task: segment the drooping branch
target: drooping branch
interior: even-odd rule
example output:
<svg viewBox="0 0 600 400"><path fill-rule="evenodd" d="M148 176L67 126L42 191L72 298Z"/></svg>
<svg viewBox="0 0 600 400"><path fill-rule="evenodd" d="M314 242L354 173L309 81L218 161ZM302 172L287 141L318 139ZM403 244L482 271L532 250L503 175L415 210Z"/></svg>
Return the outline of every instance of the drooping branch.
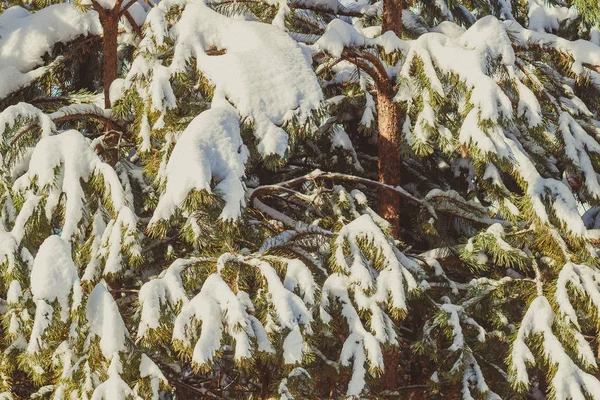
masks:
<svg viewBox="0 0 600 400"><path fill-rule="evenodd" d="M127 13L128 13L129 8L135 4L136 2L137 4L137 0L130 0L126 5L121 8L119 12L119 16L123 16ZM116 9L116 5L115 8L113 9Z"/></svg>
<svg viewBox="0 0 600 400"><path fill-rule="evenodd" d="M130 11L124 11L124 16L132 27L132 28L139 38L143 38L143 32L139 25L137 24L129 12Z"/></svg>
<svg viewBox="0 0 600 400"><path fill-rule="evenodd" d="M391 97L393 94L393 84L391 79L387 72L385 67L380 59L367 51L351 47L346 47L342 53L342 59L343 59L355 65L366 73L375 83L377 91Z"/></svg>

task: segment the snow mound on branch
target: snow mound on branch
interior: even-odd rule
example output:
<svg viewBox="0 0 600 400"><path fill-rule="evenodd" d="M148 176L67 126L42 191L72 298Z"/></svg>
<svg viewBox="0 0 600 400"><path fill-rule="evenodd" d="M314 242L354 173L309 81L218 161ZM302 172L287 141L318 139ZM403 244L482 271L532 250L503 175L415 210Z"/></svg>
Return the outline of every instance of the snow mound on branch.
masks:
<svg viewBox="0 0 600 400"><path fill-rule="evenodd" d="M335 260L342 270L349 273L350 282L365 290L376 286L377 290L372 301L386 302L389 295L393 307L400 310L406 310L406 299L405 284L409 292L417 288L415 279L406 268L404 264L413 264L410 259L395 251L393 246L389 243L385 235L368 214L364 214L340 229L339 234L335 241L336 248L335 255ZM366 239L375 247L379 249L385 261L384 266L375 281L371 267L360 249L359 245L360 239ZM352 262L348 262L344 249L347 243ZM377 330L375 323L373 328ZM386 337L382 333L381 338Z"/></svg>
<svg viewBox="0 0 600 400"><path fill-rule="evenodd" d="M245 189L242 180L245 173L245 166L249 153L240 136L239 118L235 109L224 100L217 104L213 103L213 108L203 112L192 121L178 139L161 180L166 180L166 188L160 199L150 222L151 225L161 220L167 220L174 215L176 211L192 190L211 192L211 179L218 181L215 190L221 193L225 201L225 206L219 217L224 220L237 219L245 202Z"/></svg>
<svg viewBox="0 0 600 400"><path fill-rule="evenodd" d="M2 224L0 222L0 265L6 264L7 268L7 272L10 273L14 269L15 265L15 255L18 249L18 245L15 239L11 233L6 231Z"/></svg>
<svg viewBox="0 0 600 400"><path fill-rule="evenodd" d="M528 15L529 19L528 28L540 32L558 30L561 22L567 19L575 17L577 13L572 9L565 7L551 5L544 1L540 0L528 0L528 6L529 10Z"/></svg>
<svg viewBox="0 0 600 400"><path fill-rule="evenodd" d="M488 75L487 58L501 58L505 65L513 65L515 58L509 38L501 23L493 17L485 17L478 21L460 37L454 39L442 34L434 33L423 35L416 40L411 42L407 58L401 73L404 78L410 78L410 67L415 56L420 58L425 63L424 70L438 94L443 94L442 86L433 67L434 64L442 73L458 75L471 90L470 101L479 110L481 120L488 119L497 122L501 115L508 117L512 117L512 106L510 100L496 83L493 78Z"/></svg>
<svg viewBox="0 0 600 400"><path fill-rule="evenodd" d="M333 19L328 25L325 32L314 45L315 49L323 50L335 57L341 57L343 51L345 47L358 46L363 46L367 41L367 39L351 25L346 22L339 19Z"/></svg>
<svg viewBox="0 0 600 400"><path fill-rule="evenodd" d="M90 337L96 336L100 338L100 348L104 357L108 360L116 353L126 350L125 341L129 335L119 311L118 307L112 296L109 292L104 282L99 282L89 295L86 307L86 317L89 322Z"/></svg>
<svg viewBox="0 0 600 400"><path fill-rule="evenodd" d="M168 381L158 366L146 355L142 353L139 370L141 378L149 377L151 382L152 396L152 400L159 400L159 390L161 382L168 385Z"/></svg>
<svg viewBox="0 0 600 400"><path fill-rule="evenodd" d="M334 243L335 248L332 260L340 271L330 275L323 284L319 311L321 320L328 325L333 318L328 311L332 300L341 304L341 312L348 325L349 335L345 341L340 356L340 365L353 367L353 373L347 389L347 396L359 396L366 384L365 378L368 370L384 370L383 355L381 345L385 343L394 345L398 343L393 321L386 310L407 311L406 294L416 289L417 284L409 269L415 271L422 269L416 262L405 256L394 246L369 214L363 214L341 228ZM368 318L368 325L363 324L364 318Z"/></svg>
<svg viewBox="0 0 600 400"><path fill-rule="evenodd" d="M102 29L95 11L82 13L70 4L57 4L45 8L35 13L31 13L23 8L16 6L10 8L0 15L0 26L2 27L0 39L0 74L3 78L0 82L0 99L25 86L44 73L47 68L41 66L43 62L42 57L58 43L65 43L71 41L80 36L101 34Z"/></svg>
<svg viewBox="0 0 600 400"><path fill-rule="evenodd" d="M33 299L36 303L36 313L29 343L27 349L28 353L37 353L40 348L42 335L51 322L54 310L50 303L58 301L61 321L66 322L70 311L81 305L82 291L76 267L71 257L71 247L69 243L58 236L54 235L47 238L41 245L35 258L31 272L31 291L33 295ZM69 308L69 298L72 294L72 304Z"/></svg>
<svg viewBox="0 0 600 400"><path fill-rule="evenodd" d="M480 19L465 32L460 38L460 42L465 48L477 50L481 56L480 64L483 71L488 62L485 58L486 54L493 58L500 57L505 65L510 65L514 63L515 57L511 43L505 28L499 20L492 16L488 16Z"/></svg>
<svg viewBox="0 0 600 400"><path fill-rule="evenodd" d="M33 264L33 268L31 272L31 289L34 300L44 300L51 302L58 300L62 310L68 310L68 298L75 286L79 284L79 279L77 273L77 269L71 257L71 247L69 243L58 236L54 235L47 238L40 247Z"/></svg>
<svg viewBox="0 0 600 400"><path fill-rule="evenodd" d="M313 110L319 106L323 98L319 84L312 69L310 56L291 38L283 31L271 25L229 18L212 10L199 0L163 1L149 13L147 21L152 33L144 43L148 45L151 38L160 46L166 36L171 35L175 41L173 61L169 67L169 75L186 70L190 58L196 58L198 70L214 84L216 93L222 93L237 109L242 117L248 118L253 122L260 152L263 156L274 154L283 157L288 147L288 134L279 126L295 118L304 123ZM165 22L165 14L175 5L185 5L180 19L169 31ZM220 50L208 54L209 49Z"/></svg>

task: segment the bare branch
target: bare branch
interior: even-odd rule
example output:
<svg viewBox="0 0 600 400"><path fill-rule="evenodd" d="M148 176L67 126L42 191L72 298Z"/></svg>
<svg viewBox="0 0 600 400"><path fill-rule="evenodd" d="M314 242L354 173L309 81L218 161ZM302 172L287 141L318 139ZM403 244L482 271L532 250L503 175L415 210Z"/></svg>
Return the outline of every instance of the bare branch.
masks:
<svg viewBox="0 0 600 400"><path fill-rule="evenodd" d="M260 194L263 190L279 190L281 187L288 188L299 185L305 182L310 181L324 180L329 179L335 181L342 181L359 183L364 185L381 188L396 192L409 201L416 204L425 209L433 217L437 218L435 211L430 205L412 195L400 186L395 187L376 181L358 176L342 174L342 173L325 172L320 170L316 170L311 173L303 176L286 181L273 185L269 185L261 186L254 190L250 196L250 202L256 201L256 193Z"/></svg>
<svg viewBox="0 0 600 400"><path fill-rule="evenodd" d="M583 66L595 72L600 74L600 65L592 65L587 63L583 63Z"/></svg>
<svg viewBox="0 0 600 400"><path fill-rule="evenodd" d="M124 16L132 27L135 32L138 36L139 38L143 38L143 32L142 30L135 21L127 9L124 13Z"/></svg>

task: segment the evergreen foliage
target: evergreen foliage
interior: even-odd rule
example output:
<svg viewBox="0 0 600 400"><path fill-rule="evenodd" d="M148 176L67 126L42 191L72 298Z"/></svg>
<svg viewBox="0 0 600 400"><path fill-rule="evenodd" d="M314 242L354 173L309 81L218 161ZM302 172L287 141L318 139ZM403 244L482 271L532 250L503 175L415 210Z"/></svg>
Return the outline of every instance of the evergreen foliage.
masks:
<svg viewBox="0 0 600 400"><path fill-rule="evenodd" d="M600 399L600 263L600 7L595 0L406 1L402 11L403 37L381 29L385 1L249 0L173 0L149 1L79 0L0 3L0 400L59 399L279 398L283 399L431 397L435 398L494 399L507 398ZM401 135L401 187L377 181L379 101L385 94L403 118L396 128ZM117 78L104 93L107 25L112 18L118 18ZM382 191L401 198L399 232L376 210Z"/></svg>

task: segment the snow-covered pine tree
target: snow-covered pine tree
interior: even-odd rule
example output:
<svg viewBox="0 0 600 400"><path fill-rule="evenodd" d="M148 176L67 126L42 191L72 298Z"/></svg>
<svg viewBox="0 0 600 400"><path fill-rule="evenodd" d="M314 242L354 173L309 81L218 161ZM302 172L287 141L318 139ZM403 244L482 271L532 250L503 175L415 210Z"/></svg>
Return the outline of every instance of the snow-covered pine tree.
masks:
<svg viewBox="0 0 600 400"><path fill-rule="evenodd" d="M2 168L0 199L0 398L104 399L230 397L280 398L371 397L512 398L519 395L556 399L600 398L597 364L600 297L599 243L600 63L600 8L591 0L550 3L539 0L330 2L315 1L85 0L75 2L0 3L0 149Z"/></svg>

